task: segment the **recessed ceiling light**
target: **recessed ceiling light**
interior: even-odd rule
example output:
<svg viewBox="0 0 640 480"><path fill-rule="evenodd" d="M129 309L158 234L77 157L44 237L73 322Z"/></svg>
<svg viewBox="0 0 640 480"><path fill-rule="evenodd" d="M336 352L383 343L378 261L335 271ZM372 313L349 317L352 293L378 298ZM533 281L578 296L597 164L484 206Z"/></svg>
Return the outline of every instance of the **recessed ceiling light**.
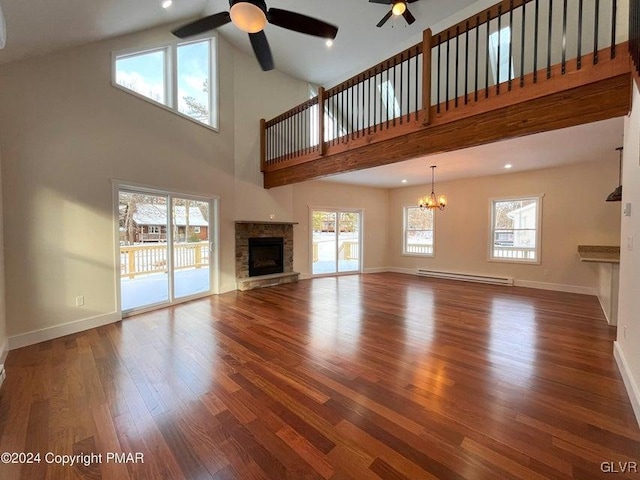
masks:
<svg viewBox="0 0 640 480"><path fill-rule="evenodd" d="M170 7L172 4L172 0L163 0L161 4L162 8L166 9Z"/></svg>
<svg viewBox="0 0 640 480"><path fill-rule="evenodd" d="M401 182L401 183L406 184L407 182L407 180L406 179L402 179Z"/></svg>
<svg viewBox="0 0 640 480"><path fill-rule="evenodd" d="M327 47L332 47L333 43L333 40L331 39L327 39L325 43Z"/></svg>
<svg viewBox="0 0 640 480"><path fill-rule="evenodd" d="M505 164L504 167L506 169L510 169L512 168L512 164Z"/></svg>

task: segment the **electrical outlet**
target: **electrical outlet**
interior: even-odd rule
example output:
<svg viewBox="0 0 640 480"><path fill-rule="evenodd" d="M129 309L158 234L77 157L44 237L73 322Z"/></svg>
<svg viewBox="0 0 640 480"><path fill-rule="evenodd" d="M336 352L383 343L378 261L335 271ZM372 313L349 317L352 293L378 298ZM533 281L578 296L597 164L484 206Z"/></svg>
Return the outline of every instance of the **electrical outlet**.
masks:
<svg viewBox="0 0 640 480"><path fill-rule="evenodd" d="M633 249L634 238L631 234L630 236L627 236L627 250L632 251Z"/></svg>
<svg viewBox="0 0 640 480"><path fill-rule="evenodd" d="M549 269L545 269L543 273L545 277L546 276L550 276L550 271Z"/></svg>
<svg viewBox="0 0 640 480"><path fill-rule="evenodd" d="M624 325L623 330L623 337L626 341L627 337L627 325Z"/></svg>
<svg viewBox="0 0 640 480"><path fill-rule="evenodd" d="M76 307L81 307L85 305L85 301L84 296L77 296L75 299Z"/></svg>

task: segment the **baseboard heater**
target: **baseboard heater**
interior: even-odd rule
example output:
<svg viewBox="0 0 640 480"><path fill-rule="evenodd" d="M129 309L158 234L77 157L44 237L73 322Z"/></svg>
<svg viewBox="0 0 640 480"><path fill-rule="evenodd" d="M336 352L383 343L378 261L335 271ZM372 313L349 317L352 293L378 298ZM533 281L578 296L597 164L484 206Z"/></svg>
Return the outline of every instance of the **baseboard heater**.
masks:
<svg viewBox="0 0 640 480"><path fill-rule="evenodd" d="M463 281L499 285L506 285L513 286L514 281L512 277L499 277L462 273L437 271L422 269L417 269L417 275L420 276Z"/></svg>

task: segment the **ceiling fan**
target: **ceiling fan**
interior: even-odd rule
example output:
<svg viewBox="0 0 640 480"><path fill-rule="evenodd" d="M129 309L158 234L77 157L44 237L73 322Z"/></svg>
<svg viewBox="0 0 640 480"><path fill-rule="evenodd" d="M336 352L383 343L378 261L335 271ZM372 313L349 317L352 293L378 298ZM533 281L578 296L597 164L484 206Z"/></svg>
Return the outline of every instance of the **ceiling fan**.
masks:
<svg viewBox="0 0 640 480"><path fill-rule="evenodd" d="M320 20L290 11L276 8L267 8L264 0L229 0L230 11L217 13L192 22L172 31L175 36L182 38L193 36L222 26L231 22L239 29L248 33L254 52L263 71L273 70L274 65L270 47L263 29L267 22L280 27L302 33L329 39L334 39L338 31L337 27Z"/></svg>
<svg viewBox="0 0 640 480"><path fill-rule="evenodd" d="M376 26L381 27L387 22L392 15L401 15L405 18L406 22L410 25L415 22L415 18L408 9L407 4L416 2L418 0L369 0L370 3L376 3L380 4L391 5L391 9L380 21Z"/></svg>

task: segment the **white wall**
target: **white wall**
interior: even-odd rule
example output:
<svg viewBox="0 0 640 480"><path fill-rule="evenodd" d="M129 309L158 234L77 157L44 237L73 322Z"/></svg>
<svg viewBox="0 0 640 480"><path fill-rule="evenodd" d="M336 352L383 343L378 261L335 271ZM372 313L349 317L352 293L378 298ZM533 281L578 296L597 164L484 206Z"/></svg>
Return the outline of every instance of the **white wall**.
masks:
<svg viewBox="0 0 640 480"><path fill-rule="evenodd" d="M429 268L437 270L514 277L521 285L560 289L594 294L597 283L597 266L581 263L577 253L577 244L608 245L619 245L620 231L620 203L608 203L604 200L618 182L617 165L611 162L593 162L533 171L459 180L436 185L436 194L446 194L449 202L445 210L435 212L435 258L427 258L402 255L402 206L415 205L418 198L427 194L430 186L397 188L390 192L390 264L401 270L413 271L417 268ZM532 195L544 194L543 205L541 265L527 265L488 261L489 221L489 202L491 198Z"/></svg>
<svg viewBox="0 0 640 480"><path fill-rule="evenodd" d="M274 70L267 72L262 72L255 57L236 50L234 83L235 95L235 127L236 135L235 142L236 204L235 215L238 220L292 221L292 186L286 186L265 190L263 186L263 175L259 170L260 141L259 118L268 120L307 100L309 96L308 84Z"/></svg>
<svg viewBox="0 0 640 480"><path fill-rule="evenodd" d="M389 191L385 189L364 187L319 181L310 181L293 185L293 199L294 221L299 223L294 228L294 270L300 273L303 278L310 275L310 207L325 208L363 209L363 242L364 246L362 264L365 272L384 270L388 267L388 223Z"/></svg>
<svg viewBox="0 0 640 480"><path fill-rule="evenodd" d="M2 196L2 163L0 158L0 363L1 365L4 361L8 352L8 348L6 328L5 284L4 251L4 230Z"/></svg>
<svg viewBox="0 0 640 480"><path fill-rule="evenodd" d="M111 53L125 48L154 46L173 40L167 26L9 64L0 67L0 138L5 208L6 254L7 298L7 333L13 346L69 331L64 325L76 321L88 326L117 320L112 179L164 189L220 198L220 243L221 291L235 289L235 219L266 218L271 211L279 217L291 217L291 186L273 193L262 190L257 145L259 115L275 115L297 103L306 85L274 72L265 74L253 66L251 58L235 50L219 36L219 68L220 114L218 133L111 86ZM75 307L75 296L85 296L85 307ZM265 102L262 111L249 108L255 102Z"/></svg>
<svg viewBox="0 0 640 480"><path fill-rule="evenodd" d="M640 425L640 297L638 293L640 282L640 95L637 82L633 88L632 111L625 121L625 136L623 156L623 205L628 202L632 205L631 216L622 216L621 229L621 254L619 291L617 340L615 346L615 354L638 420ZM627 248L627 240L630 236L633 240L633 249Z"/></svg>

